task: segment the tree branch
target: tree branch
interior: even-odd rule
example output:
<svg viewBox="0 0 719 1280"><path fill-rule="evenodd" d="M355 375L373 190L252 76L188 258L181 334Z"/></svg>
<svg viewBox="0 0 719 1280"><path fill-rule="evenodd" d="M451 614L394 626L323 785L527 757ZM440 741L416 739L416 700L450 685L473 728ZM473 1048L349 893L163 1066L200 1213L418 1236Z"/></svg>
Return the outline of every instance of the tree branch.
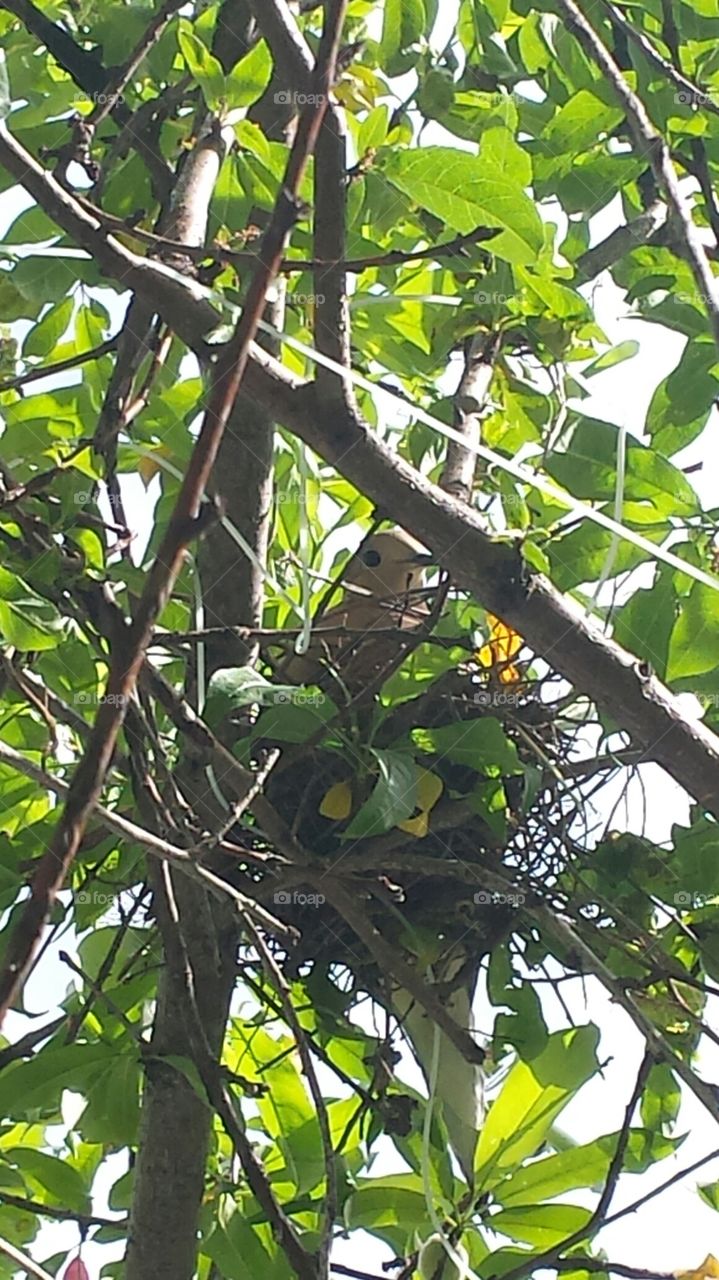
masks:
<svg viewBox="0 0 719 1280"><path fill-rule="evenodd" d="M719 288L712 272L700 237L693 221L691 210L682 192L666 141L655 129L641 100L630 87L618 66L601 39L574 0L557 0L558 7L565 17L569 30L575 34L587 55L599 68L608 80L624 108L629 126L639 152L646 154L654 177L682 233L687 252L687 259L708 312L715 342L719 347Z"/></svg>
<svg viewBox="0 0 719 1280"><path fill-rule="evenodd" d="M688 721L678 700L646 667L605 635L574 601L558 592L544 576L531 570L523 561L518 548L492 539L483 529L479 514L451 498L388 448L362 420L347 408L329 407L317 398L314 383L300 387L259 352L248 374L248 388L268 405L281 421L385 511L391 511L396 521L428 546L458 586L470 591L490 611L512 626L536 652L597 703L644 750L641 762L656 761L702 804L719 818L719 740L700 720Z"/></svg>

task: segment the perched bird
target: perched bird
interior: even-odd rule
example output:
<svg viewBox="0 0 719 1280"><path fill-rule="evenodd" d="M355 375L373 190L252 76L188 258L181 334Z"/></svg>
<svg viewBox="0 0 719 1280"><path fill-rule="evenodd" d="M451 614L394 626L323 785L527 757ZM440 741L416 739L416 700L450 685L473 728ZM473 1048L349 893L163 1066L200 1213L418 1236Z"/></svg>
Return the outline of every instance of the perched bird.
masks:
<svg viewBox="0 0 719 1280"><path fill-rule="evenodd" d="M436 1035L439 1041L434 1101L443 1118L451 1145L467 1182L472 1185L474 1157L478 1136L484 1117L484 1071L479 1061L471 1063L453 1042L406 990L400 988L393 993L392 1003L429 1087L431 1083ZM458 1026L471 1032L473 1027L472 1004L477 982L479 965L467 967L467 954L459 946L433 966L435 979L449 985L449 994L442 999L446 1009Z"/></svg>
<svg viewBox="0 0 719 1280"><path fill-rule="evenodd" d="M317 683L326 671L326 663L337 671L343 683L349 687L365 684L389 668L398 651L398 638L391 630L414 631L425 623L431 611L424 597L426 567L433 559L415 539L400 529L375 534L366 539L348 565L341 582L346 589L343 602L321 616L306 655L291 654L280 666L277 673L283 681L300 684Z"/></svg>

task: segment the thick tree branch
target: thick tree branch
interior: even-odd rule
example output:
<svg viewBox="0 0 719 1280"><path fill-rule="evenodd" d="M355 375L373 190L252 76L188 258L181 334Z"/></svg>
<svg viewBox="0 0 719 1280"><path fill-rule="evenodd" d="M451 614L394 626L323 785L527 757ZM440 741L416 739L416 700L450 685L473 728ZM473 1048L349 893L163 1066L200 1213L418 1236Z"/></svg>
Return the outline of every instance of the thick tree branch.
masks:
<svg viewBox="0 0 719 1280"><path fill-rule="evenodd" d="M643 751L641 762L656 761L690 794L719 818L719 739L700 721L687 719L675 696L641 663L604 634L571 599L556 590L544 576L533 571L523 562L518 548L493 540L483 529L480 516L441 491L385 445L356 414L333 406L331 412L317 397L312 383L300 388L259 353L248 374L248 386L294 432L401 525L430 547L456 584L472 593L485 607L511 625L538 654L594 700Z"/></svg>
<svg viewBox="0 0 719 1280"><path fill-rule="evenodd" d="M477 334L466 343L463 373L455 397L455 429L467 439L470 445L479 443L481 436L481 419L486 406L497 357L501 344L501 335ZM440 483L445 492L465 503L470 502L472 494L478 454L471 448L467 449L457 441L449 440L447 447L446 460Z"/></svg>
<svg viewBox="0 0 719 1280"><path fill-rule="evenodd" d="M82 49L65 29L48 19L42 11L30 0L1 0L0 6L19 18L30 33L36 36L46 47L61 67L69 73L78 85L89 97L104 90L108 80L108 73L95 54Z"/></svg>

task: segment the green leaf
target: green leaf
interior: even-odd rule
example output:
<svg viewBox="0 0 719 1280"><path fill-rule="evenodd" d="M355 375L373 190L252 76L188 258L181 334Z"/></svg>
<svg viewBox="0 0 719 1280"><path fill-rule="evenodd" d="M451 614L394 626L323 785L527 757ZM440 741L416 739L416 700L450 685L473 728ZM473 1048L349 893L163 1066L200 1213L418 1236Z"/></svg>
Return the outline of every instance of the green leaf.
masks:
<svg viewBox="0 0 719 1280"><path fill-rule="evenodd" d="M118 1060L118 1052L110 1046L102 1044L75 1044L58 1048L48 1047L28 1061L12 1063L0 1076L0 1110L4 1115L24 1119L32 1109L58 1109L62 1090L68 1088L84 1094L106 1069L114 1068Z"/></svg>
<svg viewBox="0 0 719 1280"><path fill-rule="evenodd" d="M28 356L44 357L50 353L65 331L70 321L74 307L74 299L68 296L52 306L43 317L29 332L23 344L23 355Z"/></svg>
<svg viewBox="0 0 719 1280"><path fill-rule="evenodd" d="M670 639L666 678L670 681L713 671L717 665L719 650L719 591L701 583L694 582L688 595L683 600Z"/></svg>
<svg viewBox="0 0 719 1280"><path fill-rule="evenodd" d="M522 772L515 745L506 736L500 722L493 717L486 716L469 722L451 724L430 729L418 728L412 731L412 740L424 751L435 753L480 771L498 771L505 775Z"/></svg>
<svg viewBox="0 0 719 1280"><path fill-rule="evenodd" d="M681 1090L669 1065L664 1063L658 1063L652 1067L642 1096L641 1107L641 1119L648 1129L659 1131L665 1126L672 1125L676 1120L681 1102Z"/></svg>
<svg viewBox="0 0 719 1280"><path fill-rule="evenodd" d="M432 213L457 232L467 234L481 225L501 228L503 233L491 241L492 253L518 264L530 265L534 263L544 243L543 227L535 206L518 183L509 179L500 167L486 162L478 156L444 147L428 147L420 150L393 151L384 158L382 170L389 182L410 197L416 204Z"/></svg>
<svg viewBox="0 0 719 1280"><path fill-rule="evenodd" d="M0 637L22 652L55 648L60 644L63 638L64 624L53 605L41 597L35 595L21 579L0 566Z"/></svg>
<svg viewBox="0 0 719 1280"><path fill-rule="evenodd" d="M475 1186L480 1187L496 1183L499 1177L517 1168L538 1151L557 1116L575 1093L599 1068L596 1050L599 1032L592 1024L551 1035L546 1049L530 1063L520 1062L513 1067L500 1093L490 1109L480 1134L475 1161Z"/></svg>
<svg viewBox="0 0 719 1280"><path fill-rule="evenodd" d="M89 1212L91 1200L88 1189L79 1173L68 1163L44 1152L24 1147L6 1149L4 1156L11 1161L24 1173L40 1185L47 1194L50 1203L56 1203L79 1212Z"/></svg>
<svg viewBox="0 0 719 1280"><path fill-rule="evenodd" d="M345 1222L349 1228L362 1227L383 1239L399 1253L404 1253L406 1244L413 1240L414 1231L425 1232L428 1224L428 1213L420 1176L413 1174L400 1174L367 1180L349 1198L345 1206Z"/></svg>
<svg viewBox="0 0 719 1280"><path fill-rule="evenodd" d="M492 1228L500 1234L542 1250L554 1247L570 1235L584 1227L591 1217L591 1210L579 1206L559 1204L555 1205L536 1205L529 1207L504 1210L492 1216Z"/></svg>
<svg viewBox="0 0 719 1280"><path fill-rule="evenodd" d="M286 1273L285 1255L280 1254L274 1241L269 1238L263 1243L259 1231L248 1225L238 1206L232 1206L229 1217L215 1224L202 1247L202 1252L212 1261L222 1274L235 1280L254 1280L260 1276L267 1280L282 1280Z"/></svg>
<svg viewBox="0 0 719 1280"><path fill-rule="evenodd" d="M417 785L420 771L415 759L408 754L395 751L373 751L378 766L379 777L370 797L354 817L344 833L346 839L378 835L389 830L412 815L416 806Z"/></svg>
<svg viewBox="0 0 719 1280"><path fill-rule="evenodd" d="M582 377L589 378L616 366L632 358L640 352L640 344L634 340L627 340L614 346L582 370Z"/></svg>
<svg viewBox="0 0 719 1280"><path fill-rule="evenodd" d="M503 1206L534 1205L580 1188L597 1188L603 1186L619 1139L619 1133L601 1137L590 1143L576 1146L532 1162L513 1172L501 1183L493 1189L493 1199ZM626 1163L635 1171L645 1168L654 1160L666 1157L676 1151L677 1143L648 1133L640 1128L630 1131Z"/></svg>
<svg viewBox="0 0 719 1280"><path fill-rule="evenodd" d="M616 615L614 627L614 639L622 646L638 657L646 659L660 678L665 679L670 640L676 617L676 597L672 571L663 566L658 569L654 585L649 589L637 589Z"/></svg>
<svg viewBox="0 0 719 1280"><path fill-rule="evenodd" d="M227 106L232 109L248 107L254 104L266 89L272 73L272 61L266 42L262 39L250 51L236 63L226 77L225 92Z"/></svg>
<svg viewBox="0 0 719 1280"><path fill-rule="evenodd" d="M622 107L607 105L586 89L580 89L557 111L544 132L543 138L554 161L569 166L574 155L590 146L594 145L599 135L610 131L623 119Z"/></svg>
<svg viewBox="0 0 719 1280"><path fill-rule="evenodd" d="M217 60L192 28L192 24L186 19L181 19L178 27L177 36L179 47L188 69L201 88L209 110L217 111L224 99L226 89L225 77L221 63Z"/></svg>
<svg viewBox="0 0 719 1280"><path fill-rule="evenodd" d="M581 418L572 430L564 453L554 452L546 462L548 472L575 497L591 501L614 500L617 484L618 428L612 424L591 418ZM683 473L654 450L644 445L629 434L626 441L626 472L624 493L626 500L641 503L646 510L646 518L662 520L669 516L696 515L700 509L696 493Z"/></svg>
<svg viewBox="0 0 719 1280"><path fill-rule="evenodd" d="M378 54L381 65L389 76L401 75L412 68L417 59L419 50L413 50L413 46L417 45L425 31L426 19L424 0L385 0L384 19Z"/></svg>

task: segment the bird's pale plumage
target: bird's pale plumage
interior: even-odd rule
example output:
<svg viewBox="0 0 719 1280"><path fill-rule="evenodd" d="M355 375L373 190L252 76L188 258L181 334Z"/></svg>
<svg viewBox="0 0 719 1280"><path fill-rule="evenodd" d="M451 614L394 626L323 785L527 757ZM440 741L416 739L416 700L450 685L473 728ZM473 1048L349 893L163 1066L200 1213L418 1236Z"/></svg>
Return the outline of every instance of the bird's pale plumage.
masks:
<svg viewBox="0 0 719 1280"><path fill-rule="evenodd" d="M400 988L393 994L393 1005L428 1085L431 1081L436 1035L438 1039L438 1052L435 1101L442 1114L450 1142L466 1179L471 1185L473 1177L474 1154L480 1129L484 1118L484 1070L479 1063L468 1061L450 1038L436 1024L409 992ZM443 1000L446 1009L458 1026L471 1032L473 1027L472 1007L477 981L477 970L467 971L466 956L460 947L435 966L435 977L451 985L453 976L460 975L457 984Z"/></svg>
<svg viewBox="0 0 719 1280"><path fill-rule="evenodd" d="M425 566L429 558L417 541L401 529L374 534L364 542L348 565L342 581L346 589L342 603L327 611L320 619L309 649L305 655L292 654L280 668L281 678L291 683L316 683L326 669L322 661L336 667L345 685L361 684L370 680L390 664L398 648L398 637L390 633L392 629L413 631L425 623L430 610L422 595L425 579ZM332 628L346 628L346 633L322 634Z"/></svg>

